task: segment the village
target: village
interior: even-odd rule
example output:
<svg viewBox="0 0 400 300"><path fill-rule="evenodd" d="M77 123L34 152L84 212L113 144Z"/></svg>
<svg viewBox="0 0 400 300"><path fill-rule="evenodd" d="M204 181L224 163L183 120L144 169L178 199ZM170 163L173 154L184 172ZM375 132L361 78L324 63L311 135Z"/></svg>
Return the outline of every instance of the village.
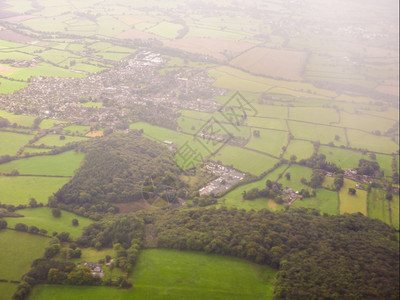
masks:
<svg viewBox="0 0 400 300"><path fill-rule="evenodd" d="M220 106L212 97L218 95L223 95L225 90L212 87L212 81L202 69L176 70L166 75L161 75L160 71L165 65L166 61L160 54L147 51L142 51L121 61L113 69L102 71L84 78L32 77L27 87L10 95L0 95L0 108L17 114L33 115L49 119L67 120L75 124L116 128L127 127L127 122L141 119L148 122L159 117L173 119L177 110L186 109L204 112L211 112L217 110ZM84 105L88 102L98 102L100 105Z"/></svg>

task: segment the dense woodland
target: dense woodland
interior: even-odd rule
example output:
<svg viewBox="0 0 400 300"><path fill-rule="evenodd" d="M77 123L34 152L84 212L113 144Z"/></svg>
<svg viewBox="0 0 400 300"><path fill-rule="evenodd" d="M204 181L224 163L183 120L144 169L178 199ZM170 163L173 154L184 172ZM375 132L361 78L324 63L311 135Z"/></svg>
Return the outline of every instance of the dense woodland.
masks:
<svg viewBox="0 0 400 300"><path fill-rule="evenodd" d="M126 268L134 265L139 245L195 251L204 251L208 253L234 256L279 269L275 291L275 299L398 299L399 291L399 276L398 245L393 229L382 222L365 217L361 214L347 214L338 216L320 215L316 210L296 209L275 213L266 210L250 211L223 208L219 209L212 208L183 211L172 210L168 211L140 212L120 218L114 218L95 223L87 227L82 237L77 240L78 245L82 247L93 246L99 248L120 244L122 250L119 260Z"/></svg>
<svg viewBox="0 0 400 300"><path fill-rule="evenodd" d="M88 215L93 217L93 213L116 212L116 208L112 204L142 200L156 195L164 197L170 202L176 200L184 184L178 180L180 170L175 163L171 152L164 146L145 138L137 131L133 131L127 134L115 134L101 138L97 138L82 145L80 151L87 153L83 163L71 180L56 193L56 199L51 199L48 203L52 206L59 204L64 208L71 210L81 215ZM175 192L171 196L171 191Z"/></svg>

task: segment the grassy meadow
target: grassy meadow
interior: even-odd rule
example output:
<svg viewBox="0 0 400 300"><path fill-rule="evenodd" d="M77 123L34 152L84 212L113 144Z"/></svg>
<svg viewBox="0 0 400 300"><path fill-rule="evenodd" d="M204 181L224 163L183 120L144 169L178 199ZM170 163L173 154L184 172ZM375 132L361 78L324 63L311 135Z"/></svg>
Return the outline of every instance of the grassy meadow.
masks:
<svg viewBox="0 0 400 300"><path fill-rule="evenodd" d="M337 192L331 191L324 189L316 189L316 197L301 199L296 200L292 205L292 207L298 207L313 208L321 211L321 213L325 213L333 215L337 215L339 212L339 205Z"/></svg>
<svg viewBox="0 0 400 300"><path fill-rule="evenodd" d="M123 290L105 287L82 287L47 285L40 285L35 287L29 299L34 300L55 298L60 300L73 298L82 299L170 299L272 299L276 271L267 267L254 264L239 259L201 253L170 250L151 249L142 251L130 277L133 282L133 289Z"/></svg>
<svg viewBox="0 0 400 300"><path fill-rule="evenodd" d="M23 223L29 226L35 226L41 229L45 229L48 231L48 235L51 236L53 231L59 233L64 231L69 232L72 237L76 239L81 236L84 227L90 225L93 221L87 218L82 217L74 214L70 212L62 210L61 218L56 218L52 216L51 208L45 207L39 207L37 208L29 208L21 210L15 211L19 214L25 217L13 218L5 218L8 224L8 228L14 228L15 224L19 223ZM72 219L77 219L80 224L77 226L72 226Z"/></svg>
<svg viewBox="0 0 400 300"><path fill-rule="evenodd" d="M39 146L40 145L51 146L60 147L73 142L79 142L88 140L88 138L75 136L65 136L65 139L60 139L60 135L47 135L35 142L35 145Z"/></svg>
<svg viewBox="0 0 400 300"><path fill-rule="evenodd" d="M339 192L340 206L340 214L347 213L355 213L360 212L366 216L368 215L367 208L367 192L363 190L356 189L356 194L351 196L348 192L348 188L355 188L356 183L355 182L345 178L343 186Z"/></svg>
<svg viewBox="0 0 400 300"><path fill-rule="evenodd" d="M33 136L28 134L22 134L11 132L6 132L0 131L0 141L1 139L0 148L0 156L5 155L11 155L9 156L15 155L18 151L20 149L25 145L33 138Z"/></svg>
<svg viewBox="0 0 400 300"><path fill-rule="evenodd" d="M20 280L22 275L29 270L30 266L34 259L39 258L43 256L45 247L48 245L49 239L45 237L30 234L7 229L7 230L0 230L0 253L2 254L0 257L0 279L16 280Z"/></svg>
<svg viewBox="0 0 400 300"><path fill-rule="evenodd" d="M15 205L22 204L28 204L30 198L35 198L38 203L47 203L49 197L70 180L69 178L49 177L21 176L12 177L0 176L0 203L5 204L11 204Z"/></svg>
<svg viewBox="0 0 400 300"><path fill-rule="evenodd" d="M4 282L0 282L0 300L9 300L11 299L13 294L17 288L18 284L14 283Z"/></svg>

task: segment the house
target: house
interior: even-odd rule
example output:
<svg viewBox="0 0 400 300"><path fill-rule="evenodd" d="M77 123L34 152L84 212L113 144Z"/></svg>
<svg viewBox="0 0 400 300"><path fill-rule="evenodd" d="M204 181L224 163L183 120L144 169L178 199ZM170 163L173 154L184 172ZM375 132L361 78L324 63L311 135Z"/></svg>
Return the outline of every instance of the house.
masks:
<svg viewBox="0 0 400 300"><path fill-rule="evenodd" d="M86 267L89 267L92 273L93 277L98 277L102 279L104 276L104 272L102 268L102 264L89 262L87 262L83 265Z"/></svg>

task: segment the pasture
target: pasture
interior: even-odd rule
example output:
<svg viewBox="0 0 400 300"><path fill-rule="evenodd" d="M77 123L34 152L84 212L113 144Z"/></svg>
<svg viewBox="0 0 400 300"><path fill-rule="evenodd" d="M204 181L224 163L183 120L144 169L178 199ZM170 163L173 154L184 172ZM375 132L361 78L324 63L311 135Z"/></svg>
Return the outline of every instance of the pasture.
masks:
<svg viewBox="0 0 400 300"><path fill-rule="evenodd" d="M364 155L360 152L346 149L330 147L321 145L319 148L318 153L324 154L326 157L326 161L330 162L335 164L343 169L350 169L358 167L358 163L360 159L365 159L370 160L368 155Z"/></svg>
<svg viewBox="0 0 400 300"><path fill-rule="evenodd" d="M258 265L234 258L194 252L186 252L171 250L150 249L142 251L130 277L133 282L133 288L127 290L105 287L71 286L43 285L36 286L32 292L30 300L50 299L68 300L72 298L83 299L113 299L117 300L128 299L236 299L272 299L276 271L267 267Z"/></svg>
<svg viewBox="0 0 400 300"><path fill-rule="evenodd" d="M251 127L261 128L268 129L273 129L287 131L287 126L285 120L281 119L268 118L264 117L260 117L256 116L257 117L248 117L247 120L247 125Z"/></svg>
<svg viewBox="0 0 400 300"><path fill-rule="evenodd" d="M378 129L382 134L392 127L395 123L395 121L390 119L374 116L367 114L352 114L345 112L340 112L341 116L340 126L346 127L348 128L357 129L369 132L374 132Z"/></svg>
<svg viewBox="0 0 400 300"><path fill-rule="evenodd" d="M14 283L2 282L0 282L0 300L8 300L12 299L12 296L15 291L17 288L18 284Z"/></svg>
<svg viewBox="0 0 400 300"><path fill-rule="evenodd" d="M34 146L35 145L39 146L40 145L59 147L63 146L69 143L76 142L87 141L88 139L89 138L74 136L65 136L65 139L61 139L59 135L47 135L35 142Z"/></svg>
<svg viewBox="0 0 400 300"><path fill-rule="evenodd" d="M179 31L183 28L183 26L179 24L168 22L162 22L149 29L148 32L155 34L168 39L174 39L177 35Z"/></svg>
<svg viewBox="0 0 400 300"><path fill-rule="evenodd" d="M356 148L367 149L371 151L380 152L386 154L390 154L398 152L398 145L394 142L388 137L384 136L379 136L357 130L348 129L347 134L351 148Z"/></svg>
<svg viewBox="0 0 400 300"><path fill-rule="evenodd" d="M63 130L64 133L70 135L84 135L90 131L90 126L76 125L69 125L71 126L64 127Z"/></svg>
<svg viewBox="0 0 400 300"><path fill-rule="evenodd" d="M250 173L254 175L258 176L267 171L271 169L278 161L278 159L265 155L246 149L240 148L235 146L225 145L217 154L212 157L212 160L216 161L220 160L223 164L227 165L231 165L235 168L241 171Z"/></svg>
<svg viewBox="0 0 400 300"><path fill-rule="evenodd" d="M338 196L337 192L325 190L326 189L316 189L316 197L309 198L303 199L297 199L292 205L292 207L300 207L311 208L319 210L321 213L325 213L333 215L337 215L339 212L339 207Z"/></svg>
<svg viewBox="0 0 400 300"><path fill-rule="evenodd" d="M32 139L34 137L31 135L23 134L8 132L4 132L0 131L0 156L5 155L15 155L18 151L21 148L28 143L28 141Z"/></svg>
<svg viewBox="0 0 400 300"><path fill-rule="evenodd" d="M305 63L306 56L306 52L270 49L261 47L255 47L232 60L230 64L255 74L278 78L293 80L302 80L302 70Z"/></svg>
<svg viewBox="0 0 400 300"><path fill-rule="evenodd" d="M294 155L296 156L298 161L302 159L305 159L310 158L314 151L314 148L311 142L307 141L300 140L296 140L292 139L287 147L283 157L289 160L293 154Z"/></svg>
<svg viewBox="0 0 400 300"><path fill-rule="evenodd" d="M84 153L75 153L75 151L69 151L56 155L50 155L38 156L27 158L20 159L9 162L4 164L0 164L0 173L11 173L11 171L15 169L18 170L21 175L36 175L59 176L73 176L75 171L80 165L84 157Z"/></svg>
<svg viewBox="0 0 400 300"><path fill-rule="evenodd" d="M310 180L312 174L312 170L309 168L298 165L291 165L284 173L280 179L279 178L278 182L281 183L283 188L288 187L292 188L295 191L299 191L304 188L304 189L308 189L311 190L311 188L301 183L301 178L305 177L304 178L308 181ZM285 175L288 173L290 173L290 180L287 179Z"/></svg>
<svg viewBox="0 0 400 300"><path fill-rule="evenodd" d="M330 108L318 107L289 107L289 119L314 123L321 124L329 125L332 123L339 123L339 117L338 112L334 109Z"/></svg>
<svg viewBox="0 0 400 300"><path fill-rule="evenodd" d="M56 77L73 78L80 78L85 77L85 75L61 68L55 66L50 64L44 63L40 63L33 67L27 68L22 68L16 71L9 75L10 78L12 78L25 81L34 76Z"/></svg>
<svg viewBox="0 0 400 300"><path fill-rule="evenodd" d="M28 204L30 198L35 198L38 203L46 204L49 197L70 180L69 178L47 177L21 176L10 177L0 176L0 203L16 205L21 204Z"/></svg>
<svg viewBox="0 0 400 300"><path fill-rule="evenodd" d="M11 94L18 90L22 89L28 85L28 83L22 82L13 81L2 78L0 80L0 94Z"/></svg>
<svg viewBox="0 0 400 300"><path fill-rule="evenodd" d="M0 257L0 278L11 280L20 280L22 275L28 271L33 260L34 260L43 256L45 247L48 245L49 239L45 237L7 229L7 230L0 230L0 253L2 254Z"/></svg>
<svg viewBox="0 0 400 300"><path fill-rule="evenodd" d="M49 129L58 124L62 124L66 122L58 120L50 119L43 119L39 125L39 128L42 129Z"/></svg>
<svg viewBox="0 0 400 300"><path fill-rule="evenodd" d="M246 148L257 150L263 152L279 157L283 151L282 147L286 146L288 142L288 133L286 132L272 130L266 129L253 129L252 132L252 136L250 140L246 145ZM259 131L260 136L258 137L254 136L255 130Z"/></svg>
<svg viewBox="0 0 400 300"><path fill-rule="evenodd" d="M15 123L20 126L26 127L30 127L32 126L35 119L36 118L32 116L18 115L4 111L5 110L0 110L0 117L2 117L8 119L11 124L13 124Z"/></svg>
<svg viewBox="0 0 400 300"><path fill-rule="evenodd" d="M368 201L367 205L368 209L368 216L372 218L378 219L392 226L390 210L390 205L391 203L385 198L386 192L382 190L378 189L372 188L369 194L368 195ZM398 210L397 213L398 215Z"/></svg>
<svg viewBox="0 0 400 300"><path fill-rule="evenodd" d="M53 217L52 213L52 209L47 207L40 207L36 208L29 208L15 211L19 214L25 216L21 218L5 218L8 224L8 228L14 228L15 224L19 223L23 223L29 226L35 226L41 229L46 229L48 232L47 236L51 236L53 232L69 232L71 237L75 239L81 236L84 227L90 225L93 221L87 218L82 217L70 212L62 210L61 217L57 218ZM72 226L72 219L76 219L80 222L78 226Z"/></svg>
<svg viewBox="0 0 400 300"><path fill-rule="evenodd" d="M343 186L339 192L340 209L339 210L340 214L347 213L353 213L360 212L366 216L368 215L367 208L367 192L363 190L356 189L356 194L351 196L348 192L348 188L355 188L356 183L355 182L345 178Z"/></svg>
<svg viewBox="0 0 400 300"><path fill-rule="evenodd" d="M318 141L323 144L333 143L338 146L342 145L346 145L346 138L345 133L343 128L322 125L318 125L306 123L295 121L288 121L290 131L296 139L306 140L311 141ZM335 140L335 135L339 136L339 140Z"/></svg>

